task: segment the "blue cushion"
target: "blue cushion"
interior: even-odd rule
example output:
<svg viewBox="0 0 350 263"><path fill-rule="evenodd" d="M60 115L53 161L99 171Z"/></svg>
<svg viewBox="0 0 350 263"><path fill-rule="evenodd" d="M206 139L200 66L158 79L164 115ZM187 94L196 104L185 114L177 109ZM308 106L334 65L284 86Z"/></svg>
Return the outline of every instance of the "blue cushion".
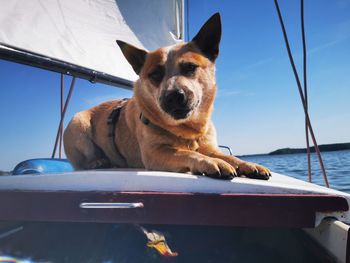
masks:
<svg viewBox="0 0 350 263"><path fill-rule="evenodd" d="M74 171L74 169L67 159L58 159L42 158L40 159L32 159L24 161L18 164L14 169L12 173L13 175L34 174L45 174L56 173L69 172Z"/></svg>

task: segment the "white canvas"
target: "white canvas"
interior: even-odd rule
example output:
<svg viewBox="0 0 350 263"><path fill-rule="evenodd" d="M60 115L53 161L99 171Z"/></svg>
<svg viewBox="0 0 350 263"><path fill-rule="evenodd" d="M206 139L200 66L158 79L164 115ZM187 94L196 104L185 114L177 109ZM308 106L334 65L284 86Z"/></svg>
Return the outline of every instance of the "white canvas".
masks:
<svg viewBox="0 0 350 263"><path fill-rule="evenodd" d="M119 49L116 40L122 40L144 49L151 50L164 46L171 45L182 40L183 32L183 0L177 0L138 0L16 0L2 1L0 11L0 43L29 51L115 76L124 79L133 81L137 77Z"/></svg>

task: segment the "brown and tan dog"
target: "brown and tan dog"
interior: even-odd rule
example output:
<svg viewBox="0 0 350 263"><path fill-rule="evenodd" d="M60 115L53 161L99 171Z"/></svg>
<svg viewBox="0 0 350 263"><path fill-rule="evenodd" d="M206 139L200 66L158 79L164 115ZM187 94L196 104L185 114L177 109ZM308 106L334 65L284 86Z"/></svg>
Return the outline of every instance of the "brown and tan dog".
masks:
<svg viewBox="0 0 350 263"><path fill-rule="evenodd" d="M268 179L271 175L268 169L259 165L243 161L235 157L223 154L217 147L215 128L211 120L214 99L216 92L215 67L215 61L218 55L221 35L221 23L220 16L217 12L208 20L191 42L158 49L152 52L146 52L121 41L117 41L124 55L139 76L134 85L134 96L128 100L118 100L106 102L88 110L77 113L70 122L64 134L64 143L66 155L76 169L92 169L106 167L125 167L178 172L190 172L218 178L230 179L238 175L242 175L253 178Z"/></svg>

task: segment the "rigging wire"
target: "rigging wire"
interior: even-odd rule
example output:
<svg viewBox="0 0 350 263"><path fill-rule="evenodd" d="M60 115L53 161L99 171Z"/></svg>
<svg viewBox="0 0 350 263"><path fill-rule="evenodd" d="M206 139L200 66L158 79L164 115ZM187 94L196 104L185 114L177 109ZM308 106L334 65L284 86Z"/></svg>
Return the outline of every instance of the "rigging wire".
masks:
<svg viewBox="0 0 350 263"><path fill-rule="evenodd" d="M64 76L61 72L60 77L60 105L61 119L63 116L64 98ZM61 160L62 156L62 151L63 133L63 122L60 127L59 147L59 157Z"/></svg>
<svg viewBox="0 0 350 263"><path fill-rule="evenodd" d="M301 28L302 36L303 56L303 73L304 91L305 103L306 107L306 111L308 111L308 104L307 83L307 64L306 43L305 31L304 20L304 0L301 0L300 3ZM312 182L311 173L311 156L310 152L309 135L309 127L306 118L305 119L305 128L306 142L308 169L308 178L309 182Z"/></svg>
<svg viewBox="0 0 350 263"><path fill-rule="evenodd" d="M186 22L186 38L188 39L185 39L186 42L190 41L189 34L189 0L187 0L186 3L186 20L185 18Z"/></svg>
<svg viewBox="0 0 350 263"><path fill-rule="evenodd" d="M56 153L57 146L61 131L61 127L63 127L63 124L66 111L71 97L72 93L74 89L76 77L74 76L73 76L70 87L68 95L65 103L63 109L60 120L56 136L54 147L51 158L54 158Z"/></svg>
<svg viewBox="0 0 350 263"><path fill-rule="evenodd" d="M329 184L324 166L320 151L317 143L316 140L308 113L306 101L303 92L298 74L296 68L289 44L288 37L286 31L281 13L278 2L278 0L274 0L275 5L278 16L282 31L289 58L297 85L299 93L302 103L305 115L305 119L316 151L322 172L324 180L326 186L329 187ZM304 29L304 27L301 28Z"/></svg>

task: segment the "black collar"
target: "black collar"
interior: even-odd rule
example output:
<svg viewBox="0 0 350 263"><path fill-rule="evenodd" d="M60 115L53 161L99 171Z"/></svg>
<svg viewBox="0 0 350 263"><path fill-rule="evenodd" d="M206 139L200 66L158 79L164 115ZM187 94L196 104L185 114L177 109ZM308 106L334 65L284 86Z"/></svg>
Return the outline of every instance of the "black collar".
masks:
<svg viewBox="0 0 350 263"><path fill-rule="evenodd" d="M142 123L146 125L147 126L152 127L152 128L161 130L166 131L165 129L159 126L158 126L150 121L149 119L145 117L145 115L141 112L139 117Z"/></svg>
<svg viewBox="0 0 350 263"><path fill-rule="evenodd" d="M141 112L139 117L142 123L143 122L145 125L149 125L150 123L149 119L146 118L142 112Z"/></svg>

